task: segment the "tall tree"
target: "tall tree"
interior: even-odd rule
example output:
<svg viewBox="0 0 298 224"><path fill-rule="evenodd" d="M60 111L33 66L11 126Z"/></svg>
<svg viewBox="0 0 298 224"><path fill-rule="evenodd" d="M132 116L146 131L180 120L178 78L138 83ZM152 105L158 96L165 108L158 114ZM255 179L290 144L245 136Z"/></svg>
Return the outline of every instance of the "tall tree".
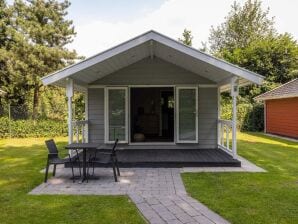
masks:
<svg viewBox="0 0 298 224"><path fill-rule="evenodd" d="M193 38L192 34L190 30L184 29L183 33L182 34L182 38L178 38L179 41L186 45L191 46L192 46L192 42Z"/></svg>
<svg viewBox="0 0 298 224"><path fill-rule="evenodd" d="M13 16L17 30L22 36L24 45L14 49L18 55L23 55L22 61L26 66L26 71L22 74L26 77L28 85L33 89L33 113L32 117L36 118L38 113L37 109L39 104L40 92L42 85L40 81L40 77L62 68L69 64L73 63L78 57L75 51L71 51L66 48L66 45L72 42L75 35L74 27L71 20L66 19L67 10L70 5L70 1L46 0L16 0L13 6L14 11Z"/></svg>
<svg viewBox="0 0 298 224"><path fill-rule="evenodd" d="M287 82L297 75L298 65L298 47L297 43L290 34L278 34L274 28L274 22L272 18L268 18L269 9L262 11L261 2L257 0L253 1L249 0L242 6L234 2L230 12L226 19L226 21L216 28L212 28L209 40L212 53L230 62L260 74L266 77L266 82L262 87L250 86L243 88L240 93L244 97L250 100L256 95L273 88L279 83Z"/></svg>
<svg viewBox="0 0 298 224"><path fill-rule="evenodd" d="M276 32L274 28L274 22L273 18L268 17L269 12L269 8L264 11L261 6L261 0L247 0L242 7L236 0L231 7L231 10L225 18L225 22L216 27L211 26L211 33L209 39L211 53L221 56L220 54L224 49L224 51L228 50L232 51L236 48L244 48L250 44L253 40L260 39L267 36L272 35Z"/></svg>
<svg viewBox="0 0 298 224"><path fill-rule="evenodd" d="M0 0L0 86L8 93L5 97L12 103L23 105L25 102L26 96L25 91L27 86L23 83L24 79L21 74L25 66L19 58L14 49L16 49L23 46L23 42L21 37L17 31L17 29L14 25L12 18L13 10L8 6L4 0ZM3 104L3 102L0 103Z"/></svg>

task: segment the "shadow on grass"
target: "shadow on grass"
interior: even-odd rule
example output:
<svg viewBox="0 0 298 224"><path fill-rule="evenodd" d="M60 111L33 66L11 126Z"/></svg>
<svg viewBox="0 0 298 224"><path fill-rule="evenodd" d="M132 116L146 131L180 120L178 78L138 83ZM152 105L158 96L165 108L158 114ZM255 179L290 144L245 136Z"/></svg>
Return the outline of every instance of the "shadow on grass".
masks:
<svg viewBox="0 0 298 224"><path fill-rule="evenodd" d="M17 139L14 144L14 139L0 140L0 224L13 223L29 224L34 223L40 224L47 223L144 223L144 221L131 201L125 196L88 196L44 195L34 196L26 194L36 186L42 183L44 175L39 171L44 167L46 162L47 152L44 142L45 139L34 139L32 144L24 139ZM57 144L62 156L68 152L64 147L68 142L58 140Z"/></svg>

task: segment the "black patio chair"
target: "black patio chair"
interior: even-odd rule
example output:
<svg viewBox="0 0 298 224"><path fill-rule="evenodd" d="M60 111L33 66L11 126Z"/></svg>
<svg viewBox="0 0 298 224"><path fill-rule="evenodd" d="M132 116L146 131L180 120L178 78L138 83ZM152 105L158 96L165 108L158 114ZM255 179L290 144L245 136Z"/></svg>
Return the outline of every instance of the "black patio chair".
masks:
<svg viewBox="0 0 298 224"><path fill-rule="evenodd" d="M81 169L79 157L78 150L74 150L76 151L76 155L72 157L70 156L72 155L68 154L68 158L63 158L65 159L60 158L58 154L58 149L53 139L51 139L46 141L45 141L48 151L48 155L46 167L45 176L44 182L46 183L48 178L48 173L50 164L51 165L53 165L53 176L55 176L56 172L56 165L70 163L72 171L72 176L73 182L75 181L74 168L74 162L78 162L79 166L79 173L80 173L79 177L81 177Z"/></svg>
<svg viewBox="0 0 298 224"><path fill-rule="evenodd" d="M118 139L116 139L112 149L104 149L96 150L94 151L94 155L90 154L88 162L87 173L87 183L88 181L88 177L91 176L89 172L90 165L92 166L93 172L92 170L92 175L94 175L94 171L95 167L96 164L105 165L112 165L115 182L119 181L118 180L117 175L120 176L120 172L118 164L117 153L116 154L117 150Z"/></svg>

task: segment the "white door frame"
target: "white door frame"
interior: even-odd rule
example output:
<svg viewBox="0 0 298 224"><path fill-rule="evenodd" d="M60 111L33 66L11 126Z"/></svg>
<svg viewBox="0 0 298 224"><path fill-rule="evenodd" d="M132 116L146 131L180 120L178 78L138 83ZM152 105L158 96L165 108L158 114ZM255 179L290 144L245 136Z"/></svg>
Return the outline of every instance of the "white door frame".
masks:
<svg viewBox="0 0 298 224"><path fill-rule="evenodd" d="M109 113L108 109L109 101L109 96L108 91L114 89L120 89L125 90L125 140L119 140L119 143L128 143L128 127L129 129L128 122L128 112L129 114L128 107L128 87L122 86L123 87L116 86L118 87L105 87L104 96L104 124L105 142L106 144L113 143L115 142L113 141L109 141Z"/></svg>
<svg viewBox="0 0 298 224"><path fill-rule="evenodd" d="M198 86L177 86L176 89L176 110L176 142L179 143L198 143ZM195 120L196 128L195 126L196 131L195 138L196 136L195 140L180 140L179 137L179 90L182 89L194 89L195 91L195 100L196 104L195 107L196 113Z"/></svg>

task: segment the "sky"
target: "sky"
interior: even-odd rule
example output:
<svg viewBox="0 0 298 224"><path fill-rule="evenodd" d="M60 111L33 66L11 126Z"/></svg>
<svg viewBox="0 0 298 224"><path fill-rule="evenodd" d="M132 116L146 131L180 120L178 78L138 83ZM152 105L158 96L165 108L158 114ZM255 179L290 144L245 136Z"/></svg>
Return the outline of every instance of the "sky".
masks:
<svg viewBox="0 0 298 224"><path fill-rule="evenodd" d="M73 43L68 46L70 49L74 49L81 55L88 57L114 46L129 39L153 29L170 37L176 39L181 36L184 28L191 30L194 37L193 42L193 47L197 48L201 47L201 42L208 41L211 25L216 26L223 22L226 15L227 15L234 0L133 0L70 0L72 4L68 10L68 18L73 20L77 34ZM298 15L297 11L298 7L298 0L263 0L263 9L270 8L270 17L275 17L276 28L280 33L289 32L298 40ZM236 0L242 4L245 0Z"/></svg>

